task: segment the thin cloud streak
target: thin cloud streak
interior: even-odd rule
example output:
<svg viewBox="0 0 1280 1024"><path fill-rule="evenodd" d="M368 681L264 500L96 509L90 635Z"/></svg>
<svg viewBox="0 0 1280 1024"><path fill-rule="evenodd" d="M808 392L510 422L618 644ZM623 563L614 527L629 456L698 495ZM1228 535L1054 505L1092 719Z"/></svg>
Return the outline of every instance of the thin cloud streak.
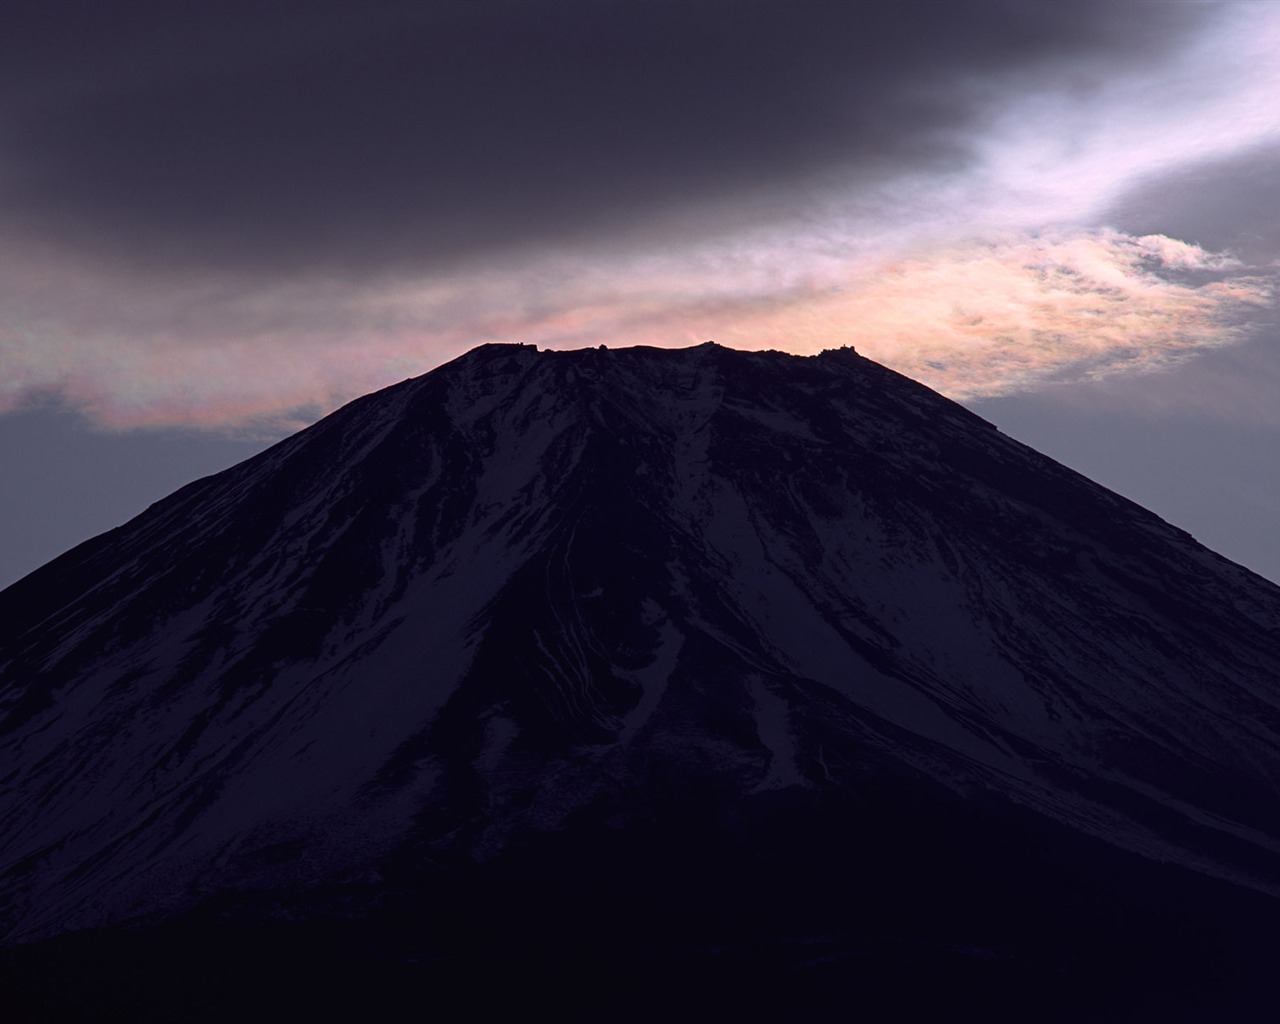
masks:
<svg viewBox="0 0 1280 1024"><path fill-rule="evenodd" d="M1105 231L1009 236L998 242L980 241L879 264L858 257L841 264L831 256L779 271L773 257L745 252L716 261L632 261L614 268L553 263L541 272L344 291L321 280L283 290L201 294L202 324L171 328L197 298L190 293L168 297L174 309L160 303L114 312L130 333L129 344L48 344L56 311L43 310L43 324L0 337L4 363L14 369L0 391L0 400L12 409L30 392L56 391L104 425L118 428L167 425L280 429L486 341L531 342L546 347L646 344L679 346L713 338L743 348L781 348L804 354L847 344L956 398L1009 394L1053 382L1160 368L1245 336L1252 318L1272 302L1272 281L1228 256L1162 236L1137 237ZM109 282L88 290L105 301Z"/></svg>
<svg viewBox="0 0 1280 1024"><path fill-rule="evenodd" d="M1097 81L1083 80L1076 89L1032 90L1008 102L980 143L982 158L978 178L1006 197L991 203L1021 224L1061 220L1080 221L1095 215L1135 182L1165 173L1173 167L1205 163L1280 140L1280 114L1275 101L1280 92L1280 13L1273 4L1222 5L1219 19L1208 25L1181 51L1171 54L1158 73L1136 68Z"/></svg>

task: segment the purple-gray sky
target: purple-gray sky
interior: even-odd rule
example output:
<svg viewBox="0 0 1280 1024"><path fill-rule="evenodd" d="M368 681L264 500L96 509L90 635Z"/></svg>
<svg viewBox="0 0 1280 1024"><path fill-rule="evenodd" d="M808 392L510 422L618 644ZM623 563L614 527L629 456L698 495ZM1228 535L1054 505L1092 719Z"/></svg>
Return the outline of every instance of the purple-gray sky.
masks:
<svg viewBox="0 0 1280 1024"><path fill-rule="evenodd" d="M1280 9L1273 3L1122 2L664 3L132 3L40 1L0 7L0 586L196 476L227 465L353 396L428 369L483 341L532 341L544 346L721 343L806 353L846 343L965 402L1016 436L1145 504L1229 556L1279 580L1280 335L1274 301L1280 245Z"/></svg>

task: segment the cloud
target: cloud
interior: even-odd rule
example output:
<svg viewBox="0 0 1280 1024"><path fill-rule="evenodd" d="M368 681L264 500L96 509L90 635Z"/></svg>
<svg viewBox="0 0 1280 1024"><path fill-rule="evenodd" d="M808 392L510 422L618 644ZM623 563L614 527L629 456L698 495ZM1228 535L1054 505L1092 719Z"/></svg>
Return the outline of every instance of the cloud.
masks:
<svg viewBox="0 0 1280 1024"><path fill-rule="evenodd" d="M1274 270L1245 267L1231 256L1161 235L1132 236L1116 231L1078 229L1008 234L998 240L949 245L879 262L856 252L843 266L838 260L792 260L789 275L776 268L787 263L778 252L763 253L755 266L742 254L711 272L646 278L632 272L629 291L522 322L521 337L544 344L690 344L710 338L743 348L772 348L804 354L846 345L954 397L968 399L1032 390L1051 384L1168 368L1199 353L1237 342L1270 317L1275 283Z"/></svg>
<svg viewBox="0 0 1280 1024"><path fill-rule="evenodd" d="M43 272L57 281L79 280L78 295L55 291L40 309L29 301L38 290L30 283L16 290L26 301L26 319L0 333L0 360L10 370L0 385L0 407L15 407L32 393L55 392L104 425L288 428L359 394L417 373L484 341L522 341L553 347L647 344L681 346L713 338L729 345L810 353L847 344L956 398L991 396L1124 372L1161 368L1243 337L1271 300L1272 279L1224 255L1164 236L1080 230L1004 236L879 260L854 250L746 246L688 254L591 260L580 253L550 254L538 269L497 266L490 272L356 287L322 278L251 288L202 283L148 295L121 278L94 278L67 266ZM111 337L87 326L99 318L113 327ZM28 259L24 275L39 277L42 270Z"/></svg>
<svg viewBox="0 0 1280 1024"><path fill-rule="evenodd" d="M46 5L19 5L0 16L20 23L0 40L0 412L53 392L105 425L286 429L365 391L419 373L483 341L522 341L548 346L723 343L806 351L847 344L957 396L988 395L1165 366L1244 337L1270 302L1274 275L1154 222L1130 233L1100 227L1117 198L1178 168L1269 149L1280 132L1280 19L1273 5L1054 3L662 5L510 4L271 5L255 36L208 7L194 28L172 7L73 5L75 20Z"/></svg>
<svg viewBox="0 0 1280 1024"><path fill-rule="evenodd" d="M967 3L664 3L492 2L481 4L329 3L173 5L97 2L7 5L0 24L0 225L16 236L45 239L163 274L178 268L254 268L258 273L436 271L481 254L634 229L658 217L700 211L740 225L766 205L838 180L861 191L909 173L945 173L984 158L975 143L1012 96L1074 88L1077 79L1154 68L1222 14L1195 4L1074 3L1065 18L1058 0L973 0Z"/></svg>
<svg viewBox="0 0 1280 1024"><path fill-rule="evenodd" d="M1229 248L1253 263L1280 261L1280 144L1272 142L1215 160L1179 165L1167 173L1143 179L1119 196L1105 214L1108 222L1140 234L1158 230L1214 248Z"/></svg>
<svg viewBox="0 0 1280 1024"><path fill-rule="evenodd" d="M752 340L757 333L789 338L789 346L809 351L844 343L955 398L975 398L1032 390L1045 384L1166 368L1196 353L1238 341L1273 298L1270 277L1248 272L1227 256L1162 236L1135 236L1104 230L1078 233L1049 233L957 247L891 264L873 276L862 277L841 288L783 306L725 334L728 343Z"/></svg>

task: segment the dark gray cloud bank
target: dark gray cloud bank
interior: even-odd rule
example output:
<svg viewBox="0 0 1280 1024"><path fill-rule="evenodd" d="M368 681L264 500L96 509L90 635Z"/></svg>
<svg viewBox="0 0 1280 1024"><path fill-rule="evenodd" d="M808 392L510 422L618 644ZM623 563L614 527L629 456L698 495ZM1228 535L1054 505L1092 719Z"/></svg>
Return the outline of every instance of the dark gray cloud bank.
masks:
<svg viewBox="0 0 1280 1024"><path fill-rule="evenodd" d="M500 247L619 229L677 210L710 208L756 216L754 197L786 195L832 173L876 181L913 169L954 169L972 158L971 139L991 106L1029 81L1086 91L1110 72L1151 63L1194 32L1210 11L1195 4L1012 2L942 3L286 3L152 4L99 2L9 4L0 17L0 117L5 137L0 219L24 234L156 267L191 265L292 269L319 261L354 271L428 266Z"/></svg>
<svg viewBox="0 0 1280 1024"><path fill-rule="evenodd" d="M1162 232L1216 250L1230 250L1249 263L1264 264L1280 260L1280 143L1271 143L1225 158L1158 173L1116 200L1107 218L1137 233Z"/></svg>

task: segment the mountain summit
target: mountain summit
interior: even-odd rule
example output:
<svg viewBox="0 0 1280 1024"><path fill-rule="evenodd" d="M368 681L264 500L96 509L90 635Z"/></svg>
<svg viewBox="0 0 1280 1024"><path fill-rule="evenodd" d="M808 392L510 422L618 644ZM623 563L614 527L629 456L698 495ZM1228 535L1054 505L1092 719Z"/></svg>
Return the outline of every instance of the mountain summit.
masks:
<svg viewBox="0 0 1280 1024"><path fill-rule="evenodd" d="M706 346L560 352L494 344L353 403L246 463L187 486L122 527L76 548L0 593L0 910L8 942L41 949L65 935L209 935L223 928L295 935L336 928L375 960L436 974L499 963L643 964L653 977L713 979L722 992L768 977L791 993L885 992L925 976L961 992L1134 993L1177 976L1186 1006L1273 931L1280 880L1280 591L1147 512L1016 442L965 409L847 349L806 357ZM1209 947L1231 951L1204 968Z"/></svg>

